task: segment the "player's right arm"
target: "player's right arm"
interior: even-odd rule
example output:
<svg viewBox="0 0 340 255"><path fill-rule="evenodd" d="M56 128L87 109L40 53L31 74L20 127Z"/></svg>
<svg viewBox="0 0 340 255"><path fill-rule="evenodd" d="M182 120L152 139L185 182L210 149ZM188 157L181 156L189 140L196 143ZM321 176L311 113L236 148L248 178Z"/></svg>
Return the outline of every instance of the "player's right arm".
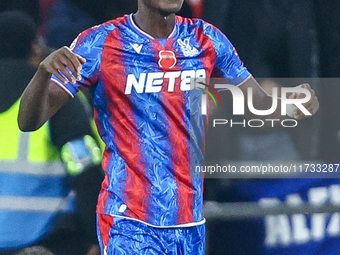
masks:
<svg viewBox="0 0 340 255"><path fill-rule="evenodd" d="M69 83L74 84L81 79L79 72L86 61L83 57L73 53L68 47L63 47L53 52L41 62L34 76L23 93L20 105L18 120L19 127L23 131L32 131L38 129L64 105L66 104L71 97L63 88L51 81L51 75L54 74L59 80L65 84Z"/></svg>

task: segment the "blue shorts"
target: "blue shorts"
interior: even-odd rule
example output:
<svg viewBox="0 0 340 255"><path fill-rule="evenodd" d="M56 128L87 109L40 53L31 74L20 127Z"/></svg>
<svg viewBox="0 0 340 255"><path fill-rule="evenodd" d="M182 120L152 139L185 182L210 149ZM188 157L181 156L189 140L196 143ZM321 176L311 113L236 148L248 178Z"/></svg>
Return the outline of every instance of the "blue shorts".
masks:
<svg viewBox="0 0 340 255"><path fill-rule="evenodd" d="M189 255L205 255L205 225L201 225L192 227L178 228L155 228L134 220L100 214L97 214L97 230L98 238L101 249L101 254L106 255L128 255L132 254L137 255Z"/></svg>

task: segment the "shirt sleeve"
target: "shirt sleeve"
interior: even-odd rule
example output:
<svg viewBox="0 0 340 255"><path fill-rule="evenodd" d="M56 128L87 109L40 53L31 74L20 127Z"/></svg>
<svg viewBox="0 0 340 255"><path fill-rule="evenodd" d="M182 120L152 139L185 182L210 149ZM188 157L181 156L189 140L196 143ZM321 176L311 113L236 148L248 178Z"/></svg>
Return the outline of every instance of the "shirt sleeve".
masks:
<svg viewBox="0 0 340 255"><path fill-rule="evenodd" d="M55 75L52 75L51 80L61 87L69 94L73 97L77 94L81 86L89 87L96 84L99 76L99 70L101 61L101 57L103 46L105 39L105 35L100 32L100 27L89 29L81 33L73 42L70 47L73 52L85 58L87 63L82 64L83 68L80 72L81 77L82 75L82 80L74 84L69 83L64 85Z"/></svg>
<svg viewBox="0 0 340 255"><path fill-rule="evenodd" d="M221 31L214 27L215 26L210 25L207 30L209 36L213 43L215 49L216 55L216 61L214 69L212 75L217 78L222 78L226 80L228 84L239 85L244 82L247 78L251 76L251 74L244 65L239 56L235 48L229 40Z"/></svg>

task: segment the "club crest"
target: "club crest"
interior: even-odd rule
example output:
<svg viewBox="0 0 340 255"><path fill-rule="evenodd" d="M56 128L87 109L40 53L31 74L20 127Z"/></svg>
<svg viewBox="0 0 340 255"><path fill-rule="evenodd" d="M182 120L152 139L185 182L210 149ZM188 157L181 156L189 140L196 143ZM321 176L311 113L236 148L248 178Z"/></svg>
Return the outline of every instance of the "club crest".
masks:
<svg viewBox="0 0 340 255"><path fill-rule="evenodd" d="M194 57L198 55L199 53L199 52L196 47L191 46L190 43L190 37L188 37L184 39L178 39L177 41L182 51L184 56L187 57Z"/></svg>

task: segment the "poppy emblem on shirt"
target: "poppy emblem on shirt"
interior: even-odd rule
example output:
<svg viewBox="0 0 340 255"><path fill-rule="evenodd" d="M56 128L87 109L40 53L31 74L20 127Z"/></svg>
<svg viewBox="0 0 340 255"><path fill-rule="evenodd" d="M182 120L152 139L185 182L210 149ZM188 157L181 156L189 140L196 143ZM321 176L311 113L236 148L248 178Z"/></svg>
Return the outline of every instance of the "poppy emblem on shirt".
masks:
<svg viewBox="0 0 340 255"><path fill-rule="evenodd" d="M163 50L159 52L159 66L164 69L171 69L176 65L177 61L176 57L174 52L169 50Z"/></svg>

